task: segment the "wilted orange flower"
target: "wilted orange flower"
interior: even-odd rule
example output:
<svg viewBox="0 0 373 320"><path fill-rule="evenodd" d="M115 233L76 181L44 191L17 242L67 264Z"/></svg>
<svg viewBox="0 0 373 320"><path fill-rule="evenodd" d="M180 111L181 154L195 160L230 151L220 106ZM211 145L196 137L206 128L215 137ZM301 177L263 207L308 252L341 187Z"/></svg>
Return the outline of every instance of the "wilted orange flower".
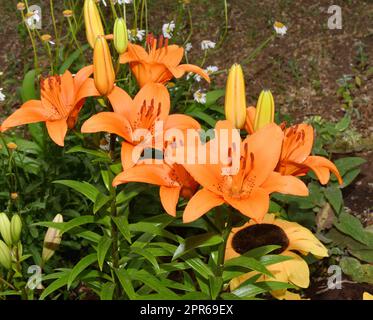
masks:
<svg viewBox="0 0 373 320"><path fill-rule="evenodd" d="M207 212L211 209L224 203L228 203L242 213L258 222L262 220L269 207L269 193L276 192L304 196L308 195L308 189L302 181L292 176L283 176L274 171L279 159L283 137L283 133L277 125L273 124L269 125L259 130L242 141L240 149L240 165L238 173L234 175L222 175L222 164L182 164L197 182L201 184L203 188L196 193L188 203L184 213L183 222L190 222L195 220ZM230 121L219 121L216 126L217 134L220 130L225 129L229 131L234 130ZM234 152L235 148L233 143L227 150Z"/></svg>
<svg viewBox="0 0 373 320"><path fill-rule="evenodd" d="M310 169L315 173L321 184L327 184L330 178L330 172L333 172L341 185L343 183L342 179L336 166L329 160L320 156L311 156L311 154L314 138L314 134L312 126L307 124L299 124L286 129L284 132L284 140L279 163L276 170L283 175L301 176L306 174Z"/></svg>
<svg viewBox="0 0 373 320"><path fill-rule="evenodd" d="M210 79L208 75L204 70L197 66L189 64L180 64L184 54L184 49L176 45L168 45L168 39L163 40L162 35L158 42L152 35L148 35L147 40L148 52L141 46L133 44L128 44L127 52L122 55L121 54L120 63L129 63L132 71L141 87L150 82L165 84L173 78L180 78L187 72L191 72L196 73L203 77L206 81L210 82Z"/></svg>
<svg viewBox="0 0 373 320"><path fill-rule="evenodd" d="M3 122L1 126L1 131L5 131L9 128L30 123L45 122L49 135L54 142L60 146L64 146L64 140L68 127L73 128L76 122L78 114L82 107L86 97L96 95L96 90L94 87L93 79L88 79L93 71L92 65L81 69L74 78L68 70L62 75L51 76L42 80L40 84L41 90L41 100L30 100L26 102Z"/></svg>
<svg viewBox="0 0 373 320"><path fill-rule="evenodd" d="M113 182L114 186L124 183L131 182L142 182L161 186L160 187L160 196L161 202L166 212L172 216L176 216L176 208L180 196L188 200L196 191L198 187L198 184L182 166L178 164L169 165L167 164L139 164L123 172L116 176Z"/></svg>
<svg viewBox="0 0 373 320"><path fill-rule="evenodd" d="M125 139L126 141L122 143L122 161L124 170L133 167L140 157L143 150L149 147L154 147L154 142L157 137L154 136L156 121L163 121L163 129L162 133L170 128L200 128L199 122L188 116L179 114L169 115L170 109L170 97L168 91L163 85L154 83L149 83L140 90L133 100L126 92L117 86L108 97L112 105L114 112L102 112L93 116L84 123L81 129L83 133L101 132L102 131L116 134ZM143 137L139 137L136 135L141 134L141 130L147 130L148 134Z"/></svg>

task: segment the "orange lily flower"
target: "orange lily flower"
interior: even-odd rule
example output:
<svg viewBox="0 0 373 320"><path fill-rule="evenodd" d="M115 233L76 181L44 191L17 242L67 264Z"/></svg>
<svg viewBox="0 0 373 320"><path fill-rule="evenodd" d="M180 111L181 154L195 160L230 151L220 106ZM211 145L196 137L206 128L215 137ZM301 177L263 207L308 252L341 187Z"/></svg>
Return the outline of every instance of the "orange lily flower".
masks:
<svg viewBox="0 0 373 320"><path fill-rule="evenodd" d="M178 114L169 115L170 109L170 97L167 88L160 84L153 83L149 83L140 90L133 100L125 91L117 87L108 96L113 108L114 112L102 112L93 116L84 123L81 129L82 133L106 132L113 133L125 139L122 145L121 157L122 156L123 170L133 167L141 156L143 150L147 148L153 148L155 144L155 140L163 137L155 136L155 126L157 121L163 121L163 130L161 134L165 131L171 128L177 128L181 129L190 128L200 129L199 123L189 116ZM135 134L137 130L146 130L147 134L139 139ZM162 150L163 145L159 146Z"/></svg>
<svg viewBox="0 0 373 320"><path fill-rule="evenodd" d="M308 196L308 189L302 181L292 176L283 176L274 171L280 156L283 137L283 133L277 125L270 124L247 137L242 143L241 141L240 156L240 167L238 173L234 175L222 175L222 164L182 164L191 175L203 188L196 193L188 203L184 212L183 221L190 222L195 220L213 208L222 204L227 203L242 213L260 223L269 208L269 193L276 192L304 196ZM215 139L219 139L219 130L225 129L232 133L233 125L228 121L218 121L216 128L217 135ZM233 151L236 149L232 143L227 150Z"/></svg>
<svg viewBox="0 0 373 320"><path fill-rule="evenodd" d="M334 173L337 178L339 183L343 183L342 179L336 166L329 160L320 156L310 156L314 140L314 132L312 126L307 124L299 124L288 128L284 128L284 140L279 163L275 170L283 175L304 176L311 170L315 173L321 184L327 184L330 178L330 172ZM251 135L254 131L253 127L256 111L256 107L248 107L247 112L245 128Z"/></svg>
<svg viewBox="0 0 373 320"><path fill-rule="evenodd" d="M284 140L279 163L276 170L283 175L301 176L306 174L310 169L315 173L321 184L327 184L330 178L330 172L333 172L341 185L343 181L336 166L329 160L320 156L310 156L314 138L314 132L312 126L307 124L299 124L286 129L284 132Z"/></svg>
<svg viewBox="0 0 373 320"><path fill-rule="evenodd" d="M142 182L150 184L159 185L160 187L160 197L162 205L168 214L175 217L177 204L180 196L188 200L196 191L198 187L198 184L182 166L178 164L169 165L167 164L139 164L123 172L116 176L113 182L114 187L122 183L133 182Z"/></svg>
<svg viewBox="0 0 373 320"><path fill-rule="evenodd" d="M150 82L165 84L173 78L180 78L187 72L191 72L196 73L203 77L209 83L210 79L208 75L204 70L197 66L189 64L180 64L184 54L184 49L176 45L168 45L168 39L163 40L161 35L157 49L157 40L152 35L148 35L147 38L148 52L141 46L133 44L128 44L127 52L121 55L120 59L120 63L129 63L132 71L136 78L138 83L141 87Z"/></svg>
<svg viewBox="0 0 373 320"><path fill-rule="evenodd" d="M73 128L77 120L77 117L85 101L85 97L96 95L96 90L90 83L90 76L93 71L92 65L83 68L77 73L75 77L67 70L62 76L57 75L41 80L40 86L41 88L41 100L30 100L25 103L2 123L1 130L3 132L12 127L32 123L41 122L45 122L49 135L54 142L60 146L64 146L64 139L68 128Z"/></svg>

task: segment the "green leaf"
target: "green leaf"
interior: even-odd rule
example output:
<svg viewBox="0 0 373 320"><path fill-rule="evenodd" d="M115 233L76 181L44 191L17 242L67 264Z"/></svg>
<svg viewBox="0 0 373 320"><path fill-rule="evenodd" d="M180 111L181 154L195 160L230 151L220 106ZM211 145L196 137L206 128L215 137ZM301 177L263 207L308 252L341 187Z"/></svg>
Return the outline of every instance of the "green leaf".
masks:
<svg viewBox="0 0 373 320"><path fill-rule="evenodd" d="M187 238L184 243L181 243L174 253L172 260L174 260L191 251L197 248L213 246L218 244L222 242L223 240L221 236L214 233L205 233L207 234L198 235Z"/></svg>
<svg viewBox="0 0 373 320"><path fill-rule="evenodd" d="M244 254L244 256L251 257L257 259L275 250L280 248L282 246L276 245L266 245L268 246L263 246L252 249L248 251Z"/></svg>
<svg viewBox="0 0 373 320"><path fill-rule="evenodd" d="M58 279L54 281L44 290L39 299L42 300L43 300L49 295L60 288L66 285L68 281L70 274L70 272L65 272L61 273L57 273L59 274Z"/></svg>
<svg viewBox="0 0 373 320"><path fill-rule="evenodd" d="M102 236L98 244L97 249L97 258L100 270L102 271L105 258L110 247L112 243L112 240L108 237L104 235L105 236Z"/></svg>
<svg viewBox="0 0 373 320"><path fill-rule="evenodd" d="M271 277L273 276L267 269L264 265L257 260L253 258L244 256L239 256L239 257L231 259L225 262L224 267L225 270L234 269L238 267L240 269L244 269L249 270L245 272L247 272L251 270L260 272L261 273L265 274Z"/></svg>
<svg viewBox="0 0 373 320"><path fill-rule="evenodd" d="M128 225L128 221L127 217L123 216L118 216L120 217L111 217L118 228L123 237L130 243L132 243L131 238L131 234Z"/></svg>
<svg viewBox="0 0 373 320"><path fill-rule="evenodd" d="M70 56L65 59L64 58L64 62L61 66L59 70L59 74L62 74L71 67L72 64L79 58L81 54L81 50L84 52L89 46L90 45L86 44L81 47L81 48L74 51Z"/></svg>
<svg viewBox="0 0 373 320"><path fill-rule="evenodd" d="M95 214L103 207L112 199L111 197L101 193L98 193L94 202L93 211L94 215Z"/></svg>
<svg viewBox="0 0 373 320"><path fill-rule="evenodd" d="M232 292L235 295L239 297L254 297L259 294L272 291L278 290L282 290L292 288L296 288L296 287L290 284L281 282L273 281L266 281L262 282L257 282L254 284L247 284L246 286L244 282L239 288L238 288Z"/></svg>
<svg viewBox="0 0 373 320"><path fill-rule="evenodd" d="M97 254L95 253L93 253L89 255L80 260L74 267L71 271L69 276L68 278L67 285L68 289L69 289L74 280L78 277L80 273L88 267L88 266L97 261Z"/></svg>
<svg viewBox="0 0 373 320"><path fill-rule="evenodd" d="M214 274L210 268L199 258L190 258L185 260L185 262L194 270L199 274L205 279L208 280L210 276L214 276Z"/></svg>
<svg viewBox="0 0 373 320"><path fill-rule="evenodd" d="M343 176L349 171L353 169L357 168L361 165L367 161L362 158L358 157L346 157L344 158L338 159L334 162L338 169L341 175ZM332 180L336 180L334 176Z"/></svg>
<svg viewBox="0 0 373 320"><path fill-rule="evenodd" d="M103 284L100 294L100 299L103 300L109 300L107 301L113 300L113 296L115 288L115 284L111 282L105 282L107 283Z"/></svg>
<svg viewBox="0 0 373 320"><path fill-rule="evenodd" d="M143 257L151 263L156 273L158 273L160 272L160 268L158 263L155 257L145 249L143 248L131 247L131 252L135 253Z"/></svg>
<svg viewBox="0 0 373 320"><path fill-rule="evenodd" d="M350 276L353 280L354 281L361 283L366 283L373 284L373 265L367 264L361 264L357 259L350 257L343 257L340 262L340 266L342 270L346 275Z"/></svg>
<svg viewBox="0 0 373 320"><path fill-rule="evenodd" d="M35 71L34 69L27 72L24 77L22 84L21 94L22 100L25 104L25 102L30 100L37 99L37 96L35 87L35 83L36 75L37 75L36 70Z"/></svg>
<svg viewBox="0 0 373 320"><path fill-rule="evenodd" d="M336 186L328 186L324 191L325 196L326 198L329 202L337 215L339 215L341 210L343 206L343 196L340 188Z"/></svg>
<svg viewBox="0 0 373 320"><path fill-rule="evenodd" d="M197 118L204 121L205 122L210 126L214 128L217 121L216 119L215 119L211 116L201 111L197 110L194 110L188 114L191 116Z"/></svg>
<svg viewBox="0 0 373 320"><path fill-rule="evenodd" d="M99 190L88 182L82 182L71 180L56 180L58 181L53 181L53 183L64 185L69 187L82 194L87 198L93 202L95 202L97 195L99 192Z"/></svg>
<svg viewBox="0 0 373 320"><path fill-rule="evenodd" d="M96 150L87 149L81 146L75 146L73 147L67 151L66 152L67 154L74 153L79 153L79 152L92 155L98 158L100 158L110 160L110 158L109 154L103 151L99 150L100 151Z"/></svg>
<svg viewBox="0 0 373 320"><path fill-rule="evenodd" d="M212 300L216 300L216 299L219 295L222 288L223 282L223 278L221 277L215 277L217 276L211 277L210 275L209 280L210 292Z"/></svg>
<svg viewBox="0 0 373 320"><path fill-rule="evenodd" d="M206 104L204 104L208 107L214 104L216 104L217 100L225 95L225 90L221 89L217 89L219 90L213 90L206 93Z"/></svg>
<svg viewBox="0 0 373 320"><path fill-rule="evenodd" d="M132 282L131 278L128 273L128 271L124 269L119 269L121 270L114 270L122 286L122 287L130 300L135 300L137 299L137 295L132 284Z"/></svg>
<svg viewBox="0 0 373 320"><path fill-rule="evenodd" d="M148 233L152 235L156 235L176 241L177 241L177 237L173 234L168 231L164 230L162 225L158 224L158 225L151 222L137 222L139 223L130 224L128 229L132 232L143 232Z"/></svg>

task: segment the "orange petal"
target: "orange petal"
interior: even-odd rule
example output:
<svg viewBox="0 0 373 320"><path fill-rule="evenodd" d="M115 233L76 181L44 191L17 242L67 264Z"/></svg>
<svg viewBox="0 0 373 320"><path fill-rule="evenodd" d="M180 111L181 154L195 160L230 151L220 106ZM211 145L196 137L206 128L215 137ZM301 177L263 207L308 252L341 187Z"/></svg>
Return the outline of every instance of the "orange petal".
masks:
<svg viewBox="0 0 373 320"><path fill-rule="evenodd" d="M126 142L122 142L121 155L121 159L123 170L127 170L135 166L138 162L141 156L143 149L141 146L136 146L135 150L135 146L130 143Z"/></svg>
<svg viewBox="0 0 373 320"><path fill-rule="evenodd" d="M160 113L158 119L165 121L169 114L170 110L170 97L169 93L167 89L164 85L155 83L148 83L142 87L134 99L135 109L131 113L131 123L133 123L137 120L138 114L140 114L142 107L145 101L147 107L153 103L156 108L159 106L161 107Z"/></svg>
<svg viewBox="0 0 373 320"><path fill-rule="evenodd" d="M84 67L81 69L79 71L75 76L74 79L74 84L77 89L79 89L83 84L93 73L93 65L89 65L89 66Z"/></svg>
<svg viewBox="0 0 373 320"><path fill-rule="evenodd" d="M167 45L169 46L158 49L155 53L155 59L158 63L162 63L167 66L175 67L179 65L184 55L184 50L183 48L176 45Z"/></svg>
<svg viewBox="0 0 373 320"><path fill-rule="evenodd" d="M47 120L47 116L45 111L40 100L30 100L26 102L17 110L4 121L1 126L1 131L4 131L12 127L13 127L30 123L45 121Z"/></svg>
<svg viewBox="0 0 373 320"><path fill-rule="evenodd" d="M134 112L134 104L132 99L127 93L127 92L119 87L115 86L111 93L108 96L114 112L120 114L128 119L130 119L130 115Z"/></svg>
<svg viewBox="0 0 373 320"><path fill-rule="evenodd" d="M64 146L64 140L67 130L67 123L66 119L59 119L61 120L51 121L46 121L46 125L48 133L50 137L56 144L60 146Z"/></svg>
<svg viewBox="0 0 373 320"><path fill-rule="evenodd" d="M81 130L82 133L88 133L105 132L117 134L127 140L130 140L131 136L131 128L129 123L127 119L120 115L113 112L101 112L93 116L83 123Z"/></svg>
<svg viewBox="0 0 373 320"><path fill-rule="evenodd" d="M176 67L172 67L168 66L168 68L175 78L179 78L183 76L186 72L190 72L195 73L199 75L205 79L208 83L210 83L210 79L208 74L201 68L197 66L190 64L183 64Z"/></svg>
<svg viewBox="0 0 373 320"><path fill-rule="evenodd" d="M249 106L247 109L245 127L246 131L250 134L254 133L254 121L256 112L256 108L252 106Z"/></svg>
<svg viewBox="0 0 373 320"><path fill-rule="evenodd" d="M279 192L284 194L288 194L300 196L308 196L309 192L307 187L300 179L290 175L284 176L276 172L272 172L269 177L261 186L263 188L269 193L275 192Z"/></svg>
<svg viewBox="0 0 373 320"><path fill-rule="evenodd" d="M72 74L67 69L64 74L61 77L61 97L64 104L68 106L73 105L74 105L76 92L75 91L74 80Z"/></svg>
<svg viewBox="0 0 373 320"><path fill-rule="evenodd" d="M129 43L128 46L127 52L126 52L120 56L120 63L124 64L127 63L135 61L149 61L148 54L144 48L138 45Z"/></svg>
<svg viewBox="0 0 373 320"><path fill-rule="evenodd" d="M174 181L174 185L172 185L172 181L173 182L169 176L170 170L169 166L163 165L158 165L140 164L128 169L126 169L115 178L113 182L114 186L122 183L133 182L140 182L162 186L173 186L178 185Z"/></svg>
<svg viewBox="0 0 373 320"><path fill-rule="evenodd" d="M279 126L275 124L269 124L246 138L243 143L247 145L247 151L248 155L253 154L253 166L250 172L250 176L255 176L255 180L256 186L260 186L274 170L278 163L282 145L283 137L283 133ZM241 150L245 150L242 146Z"/></svg>
<svg viewBox="0 0 373 320"><path fill-rule="evenodd" d="M160 189L160 197L163 207L170 216L176 217L176 209L179 198L181 187L171 187L161 186Z"/></svg>
<svg viewBox="0 0 373 320"><path fill-rule="evenodd" d="M193 221L197 219L206 213L213 208L220 205L224 203L224 199L210 191L205 188L203 188L196 193L189 201L187 205L183 214L183 222L188 223Z"/></svg>
<svg viewBox="0 0 373 320"><path fill-rule="evenodd" d="M269 193L264 189L260 188L256 188L252 190L252 191L249 197L244 199L237 199L227 196L224 197L226 201L233 207L239 211L246 216L253 219L258 223L260 223L267 212L269 207Z"/></svg>
<svg viewBox="0 0 373 320"><path fill-rule="evenodd" d="M321 184L327 184L329 180L330 176L329 170L334 173L338 180L339 184L343 183L342 177L341 177L337 168L331 161L323 157L319 156L309 156L302 164L310 168L315 173L319 180Z"/></svg>
<svg viewBox="0 0 373 320"><path fill-rule="evenodd" d="M164 126L164 130L167 130L171 128L176 128L182 130L190 129L194 129L199 130L201 127L198 121L189 116L181 114L173 114L168 116Z"/></svg>
<svg viewBox="0 0 373 320"><path fill-rule="evenodd" d="M287 161L291 161L301 163L306 160L306 159L310 154L313 146L314 134L312 126L307 124L302 123L291 127L286 129L284 133L284 140L282 152L281 159L286 159ZM299 134L304 133L304 139L302 144L297 143L294 138L294 134ZM296 129L295 133L294 133L293 129Z"/></svg>
<svg viewBox="0 0 373 320"><path fill-rule="evenodd" d="M81 85L76 95L75 100L75 104L79 103L82 99L84 99L88 97L96 96L100 96L101 95L96 88L95 84L93 79L89 78Z"/></svg>

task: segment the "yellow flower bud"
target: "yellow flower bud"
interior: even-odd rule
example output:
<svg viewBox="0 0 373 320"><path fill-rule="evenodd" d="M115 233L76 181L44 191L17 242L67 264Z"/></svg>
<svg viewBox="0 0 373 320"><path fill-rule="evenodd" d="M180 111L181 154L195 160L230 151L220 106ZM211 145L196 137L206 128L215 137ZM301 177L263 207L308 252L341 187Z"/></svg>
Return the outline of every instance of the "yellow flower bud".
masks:
<svg viewBox="0 0 373 320"><path fill-rule="evenodd" d="M0 265L9 270L10 269L11 269L12 260L11 257L11 252L8 246L1 240L0 241Z"/></svg>
<svg viewBox="0 0 373 320"><path fill-rule="evenodd" d="M86 33L87 39L91 47L94 48L96 39L98 35L104 35L104 31L99 12L95 1L93 0L85 0L84 7L84 14Z"/></svg>
<svg viewBox="0 0 373 320"><path fill-rule="evenodd" d="M24 3L23 2L19 2L18 4L17 2L17 10L21 11L25 10L26 7Z"/></svg>
<svg viewBox="0 0 373 320"><path fill-rule="evenodd" d="M53 228L48 228L44 240L42 255L42 259L43 263L47 262L54 254L58 247L61 241L61 235L62 237L60 230ZM53 222L58 223L62 223L63 221L63 217L61 214L57 214L53 220Z"/></svg>
<svg viewBox="0 0 373 320"><path fill-rule="evenodd" d="M43 42L47 42L51 40L52 36L51 38L51 35L47 34L42 34L44 35L40 35L42 36L40 37Z"/></svg>
<svg viewBox="0 0 373 320"><path fill-rule="evenodd" d="M11 236L13 244L17 244L19 241L21 236L22 226L22 222L20 216L17 214L16 214L12 217L10 226Z"/></svg>
<svg viewBox="0 0 373 320"><path fill-rule="evenodd" d="M118 53L118 54L122 54L127 50L128 42L128 34L127 30L126 21L122 18L117 18L114 25L114 30L113 34L114 38L114 45Z"/></svg>
<svg viewBox="0 0 373 320"><path fill-rule="evenodd" d="M18 147L16 143L10 142L7 144L8 149L13 150L14 150Z"/></svg>
<svg viewBox="0 0 373 320"><path fill-rule="evenodd" d="M246 116L246 107L245 84L244 77L243 73L242 68L239 64L234 64L229 71L228 78L226 86L225 103L225 111L226 119L232 122L232 123L238 130L244 127Z"/></svg>
<svg viewBox="0 0 373 320"><path fill-rule="evenodd" d="M103 97L107 95L113 90L115 79L115 73L112 61L110 50L107 42L104 36L97 37L94 49L93 68L94 66L94 81L97 89Z"/></svg>
<svg viewBox="0 0 373 320"><path fill-rule="evenodd" d="M18 193L16 192L14 192L10 194L10 198L13 200L16 200L18 197Z"/></svg>
<svg viewBox="0 0 373 320"><path fill-rule="evenodd" d="M69 9L63 11L64 18L65 17L67 17L68 18L72 16L73 15L73 11L71 10L67 10Z"/></svg>
<svg viewBox="0 0 373 320"><path fill-rule="evenodd" d="M270 123L274 123L274 116L275 108L273 96L269 90L263 90L260 94L257 104L256 108L256 112L254 122L254 131L256 131Z"/></svg>
<svg viewBox="0 0 373 320"><path fill-rule="evenodd" d="M3 239L8 246L11 246L12 244L11 229L10 225L10 221L8 217L5 213L0 213L0 233Z"/></svg>

